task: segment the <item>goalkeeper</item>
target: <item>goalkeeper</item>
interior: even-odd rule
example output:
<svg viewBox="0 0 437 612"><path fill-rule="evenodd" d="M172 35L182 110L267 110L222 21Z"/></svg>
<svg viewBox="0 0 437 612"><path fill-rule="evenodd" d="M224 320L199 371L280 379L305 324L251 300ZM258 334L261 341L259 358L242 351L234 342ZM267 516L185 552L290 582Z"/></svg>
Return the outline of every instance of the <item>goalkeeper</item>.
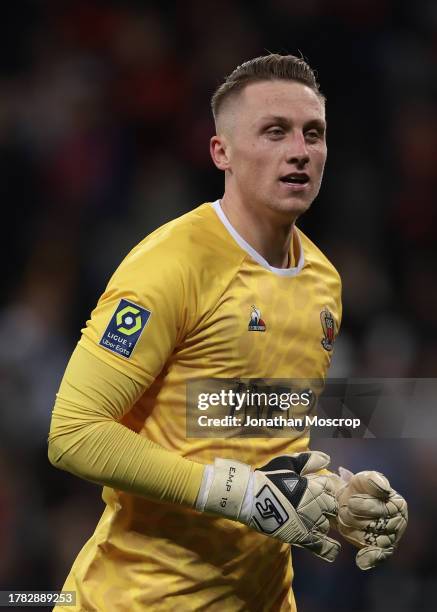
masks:
<svg viewBox="0 0 437 612"><path fill-rule="evenodd" d="M77 556L63 589L76 591L77 610L182 611L295 610L290 544L301 546L326 561L334 561L341 546L328 530L333 527L358 548L357 565L367 570L392 554L406 525L406 503L377 472L330 474L326 454L309 450L308 431L296 431L288 438L188 438L186 434L186 384L201 379L299 378L325 380L341 318L341 282L333 265L296 225L296 220L307 210L319 192L326 158L325 102L310 66L295 56L268 55L239 65L214 94L212 104L217 133L211 140L211 158L226 177L223 199L202 205L153 232L134 248L115 272L86 325L67 368L55 404L49 438L49 459L56 466L104 486L105 509L94 533Z"/></svg>

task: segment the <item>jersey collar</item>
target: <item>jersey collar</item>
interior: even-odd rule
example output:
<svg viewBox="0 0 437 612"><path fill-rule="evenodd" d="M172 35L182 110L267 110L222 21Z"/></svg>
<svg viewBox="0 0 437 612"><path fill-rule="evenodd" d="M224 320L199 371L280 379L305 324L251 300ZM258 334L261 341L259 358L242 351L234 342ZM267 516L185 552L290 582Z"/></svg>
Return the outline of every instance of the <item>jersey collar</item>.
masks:
<svg viewBox="0 0 437 612"><path fill-rule="evenodd" d="M229 233L239 246L251 256L251 258L263 267L273 273L280 276L295 276L301 271L304 266L304 255L302 245L299 234L299 232L294 229L294 236L299 245L299 260L296 267L282 268L277 268L272 266L248 243L244 239L235 229L229 221L221 207L220 200L217 200L211 204L223 224Z"/></svg>

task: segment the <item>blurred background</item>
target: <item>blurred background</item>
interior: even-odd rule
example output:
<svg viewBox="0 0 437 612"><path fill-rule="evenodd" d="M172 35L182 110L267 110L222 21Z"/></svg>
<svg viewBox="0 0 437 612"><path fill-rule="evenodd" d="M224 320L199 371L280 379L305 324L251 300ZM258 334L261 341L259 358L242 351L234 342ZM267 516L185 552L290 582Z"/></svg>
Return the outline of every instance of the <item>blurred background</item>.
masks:
<svg viewBox="0 0 437 612"><path fill-rule="evenodd" d="M59 589L80 547L91 534L103 507L99 488L50 467L46 457L46 438L56 389L82 327L117 264L138 241L162 223L222 194L223 178L210 161L207 144L214 130L208 103L214 88L242 61L269 51L302 54L317 71L327 102L329 156L322 192L300 225L338 267L343 279L344 316L331 376L432 377L437 376L437 287L435 270L437 123L437 3L433 0L326 0L245 2L194 0L177 3L22 0L3 4L0 25L0 198L3 214L1 245L4 276L0 305L0 589ZM318 446L332 455L334 466L383 471L410 503L410 525L399 550L388 565L363 574L355 567L352 548L345 545L339 561L330 567L298 549L294 555L296 596L301 612L434 611L437 593L436 570L437 451L434 440L326 440Z"/></svg>

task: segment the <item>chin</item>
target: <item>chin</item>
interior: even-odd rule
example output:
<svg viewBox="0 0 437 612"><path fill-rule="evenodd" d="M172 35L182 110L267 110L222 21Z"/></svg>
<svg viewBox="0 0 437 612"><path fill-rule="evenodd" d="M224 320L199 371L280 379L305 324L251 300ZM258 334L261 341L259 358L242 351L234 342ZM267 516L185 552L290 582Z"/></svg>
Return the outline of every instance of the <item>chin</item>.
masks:
<svg viewBox="0 0 437 612"><path fill-rule="evenodd" d="M270 210L274 211L283 215L289 215L294 218L296 218L306 212L310 207L313 201L299 200L294 198L291 200L274 202L269 205Z"/></svg>

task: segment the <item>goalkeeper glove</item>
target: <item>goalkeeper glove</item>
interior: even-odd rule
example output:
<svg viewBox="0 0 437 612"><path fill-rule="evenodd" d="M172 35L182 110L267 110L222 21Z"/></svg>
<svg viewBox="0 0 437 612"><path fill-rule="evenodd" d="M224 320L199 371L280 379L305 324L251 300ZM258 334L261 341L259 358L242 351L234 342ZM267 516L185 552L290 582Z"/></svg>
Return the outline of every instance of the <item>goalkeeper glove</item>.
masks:
<svg viewBox="0 0 437 612"><path fill-rule="evenodd" d="M328 517L334 517L338 511L330 478L316 473L327 466L330 460L326 454L316 451L276 457L264 466L254 470L249 465L229 459L216 459L214 465L206 467L196 506L197 510L216 514L245 524L262 533L287 543L306 548L318 556L330 562L334 561L340 549L340 544L327 536L330 526Z"/></svg>
<svg viewBox="0 0 437 612"><path fill-rule="evenodd" d="M335 474L331 475L334 483L338 505L338 515L333 521L340 534L348 541L360 549L356 556L356 565L363 570L371 569L392 555L407 525L408 518L407 503L390 485L386 477L376 471L365 471L355 474L343 468L339 468L340 477Z"/></svg>

